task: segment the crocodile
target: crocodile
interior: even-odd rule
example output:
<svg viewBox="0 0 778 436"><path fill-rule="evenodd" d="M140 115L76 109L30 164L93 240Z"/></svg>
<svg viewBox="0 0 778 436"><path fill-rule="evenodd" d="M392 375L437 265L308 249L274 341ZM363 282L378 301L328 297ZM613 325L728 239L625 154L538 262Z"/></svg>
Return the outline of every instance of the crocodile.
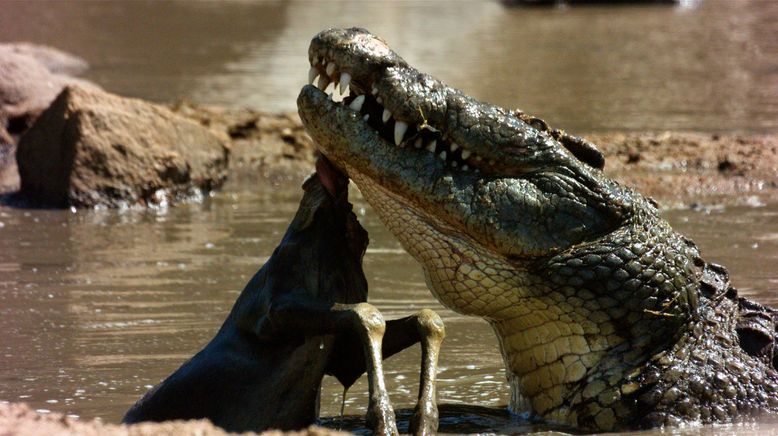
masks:
<svg viewBox="0 0 778 436"><path fill-rule="evenodd" d="M312 39L309 50L309 84L302 88L297 101L299 116L320 152L353 180L376 214L422 268L429 288L439 301L456 312L484 318L496 332L510 388L510 410L587 431L602 431L747 420L778 411L777 311L739 297L723 267L705 261L693 241L675 232L660 215L658 204L603 174L604 158L593 143L548 126L543 120L477 100L410 66L381 39L360 28L324 30Z"/></svg>

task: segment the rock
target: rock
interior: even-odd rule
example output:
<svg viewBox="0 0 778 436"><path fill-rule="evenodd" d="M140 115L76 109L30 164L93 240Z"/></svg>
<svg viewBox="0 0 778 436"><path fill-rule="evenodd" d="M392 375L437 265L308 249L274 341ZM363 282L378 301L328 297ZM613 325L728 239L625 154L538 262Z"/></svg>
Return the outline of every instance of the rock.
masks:
<svg viewBox="0 0 778 436"><path fill-rule="evenodd" d="M40 413L21 403L0 402L0 433L4 436L35 436L39 435L62 436L80 436L91 435L114 436L136 436L149 435L166 436L181 435L220 436L229 434L206 420L178 421L159 423L145 423L130 425L120 425L108 424L97 421L84 421L56 413ZM268 436L346 436L351 434L331 430L321 427L312 426L301 431L291 432L270 431L262 434ZM257 433L244 433L244 435L253 435Z"/></svg>
<svg viewBox="0 0 778 436"><path fill-rule="evenodd" d="M96 85L81 79L74 78L66 74L81 72L87 68L84 61L52 48L23 44L0 44L0 120L4 120L4 126L11 135L19 135L31 126L37 116L49 105L66 85L75 84L88 88L99 89Z"/></svg>
<svg viewBox="0 0 778 436"><path fill-rule="evenodd" d="M68 85L18 143L17 160L21 182L21 197L36 204L57 207L90 207L99 206L116 207L171 202L184 199L218 187L225 179L229 151L226 145L207 129L160 106L134 99L120 97L98 90Z"/></svg>

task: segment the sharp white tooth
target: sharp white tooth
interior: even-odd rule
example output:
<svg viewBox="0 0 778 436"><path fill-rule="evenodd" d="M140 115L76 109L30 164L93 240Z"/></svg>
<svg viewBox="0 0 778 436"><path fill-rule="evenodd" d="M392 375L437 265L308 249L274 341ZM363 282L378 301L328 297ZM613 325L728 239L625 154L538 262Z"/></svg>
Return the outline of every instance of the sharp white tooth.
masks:
<svg viewBox="0 0 778 436"><path fill-rule="evenodd" d="M451 164L452 167L457 167L458 163L457 161L452 161Z"/></svg>
<svg viewBox="0 0 778 436"><path fill-rule="evenodd" d="M378 90L376 86L373 86L371 92L374 96L375 95L378 93Z"/></svg>
<svg viewBox="0 0 778 436"><path fill-rule="evenodd" d="M463 149L463 151L461 153L461 158L464 160L468 158L471 154L471 152L465 149Z"/></svg>
<svg viewBox="0 0 778 436"><path fill-rule="evenodd" d="M462 166L462 170L466 171L469 170L469 166L465 164L465 165Z"/></svg>
<svg viewBox="0 0 778 436"><path fill-rule="evenodd" d="M380 104L382 104L382 99L380 97L376 97L376 101Z"/></svg>
<svg viewBox="0 0 778 436"><path fill-rule="evenodd" d="M419 137L415 140L414 144L415 148L419 149L422 147L423 143L422 139L423 138Z"/></svg>
<svg viewBox="0 0 778 436"><path fill-rule="evenodd" d="M446 151L442 151L439 155L440 159L445 161L446 157Z"/></svg>
<svg viewBox="0 0 778 436"><path fill-rule="evenodd" d="M327 66L326 69L326 73L328 76L332 76L335 71L336 67L336 66L334 62L330 62Z"/></svg>
<svg viewBox="0 0 778 436"><path fill-rule="evenodd" d="M408 128L408 123L401 121L397 121L395 125L394 134L395 145L400 145Z"/></svg>
<svg viewBox="0 0 778 436"><path fill-rule="evenodd" d="M365 100L365 96L363 95L359 95L350 103L349 107L353 110L357 112L360 112Z"/></svg>
<svg viewBox="0 0 778 436"><path fill-rule="evenodd" d="M318 70L314 67L312 67L309 69L308 76L308 82L309 84L313 84L315 79L318 74Z"/></svg>
<svg viewBox="0 0 778 436"><path fill-rule="evenodd" d="M320 90L325 91L330 82L326 75L320 75L318 81L317 86Z"/></svg>
<svg viewBox="0 0 778 436"><path fill-rule="evenodd" d="M426 149L431 152L434 153L436 149L436 140L432 140L431 142L427 144Z"/></svg>
<svg viewBox="0 0 778 436"><path fill-rule="evenodd" d="M455 143L451 143L451 144L450 148L452 152L457 150L459 147L459 145Z"/></svg>
<svg viewBox="0 0 778 436"><path fill-rule="evenodd" d="M363 118L364 121L368 121L369 119L369 114L365 114Z"/></svg>
<svg viewBox="0 0 778 436"><path fill-rule="evenodd" d="M322 60L322 66L325 67L326 67L327 63L327 62L326 58Z"/></svg>
<svg viewBox="0 0 778 436"><path fill-rule="evenodd" d="M481 156L477 156L476 155L475 160L480 162L482 159L482 157Z"/></svg>
<svg viewBox="0 0 778 436"><path fill-rule="evenodd" d="M340 79L340 90L341 94L345 94L346 89L347 90L350 83L351 78L350 74L344 72L344 73L341 74Z"/></svg>
<svg viewBox="0 0 778 436"><path fill-rule="evenodd" d="M391 118L392 114L389 110L385 108L382 115L382 119L383 123L385 123Z"/></svg>

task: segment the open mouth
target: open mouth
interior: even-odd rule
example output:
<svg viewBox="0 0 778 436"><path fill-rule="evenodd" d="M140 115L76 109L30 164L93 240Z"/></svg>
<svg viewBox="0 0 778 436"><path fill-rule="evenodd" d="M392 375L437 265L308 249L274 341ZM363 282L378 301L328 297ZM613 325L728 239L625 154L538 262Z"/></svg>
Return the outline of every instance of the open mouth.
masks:
<svg viewBox="0 0 778 436"><path fill-rule="evenodd" d="M359 114L363 121L391 146L402 148L416 149L420 152L429 153L441 160L445 167L467 172L479 172L482 165L482 158L454 141L446 135L444 131L429 124L420 107L411 119L399 119L386 103L386 97L382 96L378 83L380 79L372 79L365 77L353 77L346 67L339 66L336 61L326 54L312 56L308 79L309 83L313 84L334 102Z"/></svg>

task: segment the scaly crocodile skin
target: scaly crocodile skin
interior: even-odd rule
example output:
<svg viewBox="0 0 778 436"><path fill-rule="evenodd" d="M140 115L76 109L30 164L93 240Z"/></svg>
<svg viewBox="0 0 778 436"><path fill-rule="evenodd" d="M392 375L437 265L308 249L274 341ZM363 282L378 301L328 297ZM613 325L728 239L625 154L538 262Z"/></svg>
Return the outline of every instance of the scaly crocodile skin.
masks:
<svg viewBox="0 0 778 436"><path fill-rule="evenodd" d="M321 88L331 81L345 83L351 93L339 104L311 85L303 89L297 102L302 120L323 153L350 176L387 227L423 267L429 288L444 305L461 313L486 318L498 336L512 393L511 408L588 430L608 430L682 423L730 421L778 409L778 376L773 365L776 313L757 305L745 311L723 269L703 262L696 246L661 219L653 202L603 176L600 153L589 142L549 128L540 120L479 102L412 68L379 39L360 29L335 29L316 35L309 50L313 78L319 74Z"/></svg>

